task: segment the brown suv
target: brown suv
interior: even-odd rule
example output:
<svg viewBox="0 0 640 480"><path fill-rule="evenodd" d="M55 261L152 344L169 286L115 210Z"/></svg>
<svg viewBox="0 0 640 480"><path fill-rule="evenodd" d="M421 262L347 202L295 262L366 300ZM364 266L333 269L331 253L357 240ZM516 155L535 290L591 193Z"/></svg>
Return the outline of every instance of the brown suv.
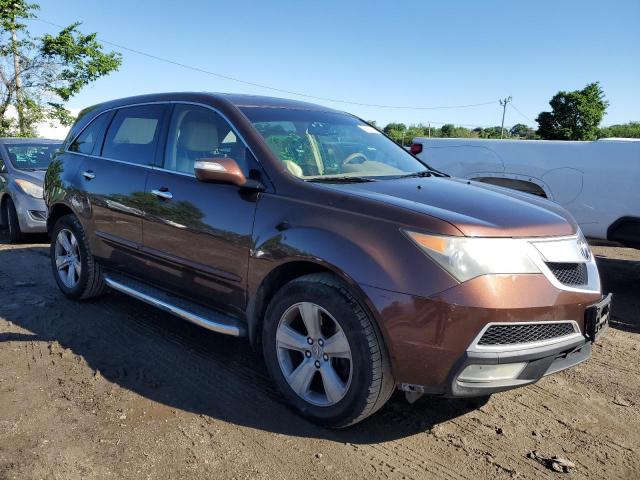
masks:
<svg viewBox="0 0 640 480"><path fill-rule="evenodd" d="M527 384L587 359L597 334L608 324L609 297L603 299L595 261L575 221L560 206L527 194L453 178L432 169L365 122L349 114L306 103L280 99L229 94L177 93L140 96L106 103L84 109L48 171L45 182L53 273L61 291L70 298L85 299L101 295L108 286L216 332L245 337L264 354L265 364L284 395L297 411L317 423L338 428L360 421L384 405L396 386L413 397L426 393L449 396L481 396Z"/></svg>

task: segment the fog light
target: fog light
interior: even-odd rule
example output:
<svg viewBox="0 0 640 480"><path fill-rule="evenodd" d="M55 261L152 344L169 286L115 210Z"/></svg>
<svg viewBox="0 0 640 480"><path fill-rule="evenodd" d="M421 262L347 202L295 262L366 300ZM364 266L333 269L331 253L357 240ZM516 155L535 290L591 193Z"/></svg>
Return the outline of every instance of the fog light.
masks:
<svg viewBox="0 0 640 480"><path fill-rule="evenodd" d="M519 363L513 363L492 365L488 364L473 364L466 367L458 377L458 380L464 382L472 382L476 383L481 382L487 382L508 380L517 378L527 364L526 362L521 362Z"/></svg>
<svg viewBox="0 0 640 480"><path fill-rule="evenodd" d="M29 210L28 212L32 219L39 221L45 221L47 216L47 212L45 211Z"/></svg>

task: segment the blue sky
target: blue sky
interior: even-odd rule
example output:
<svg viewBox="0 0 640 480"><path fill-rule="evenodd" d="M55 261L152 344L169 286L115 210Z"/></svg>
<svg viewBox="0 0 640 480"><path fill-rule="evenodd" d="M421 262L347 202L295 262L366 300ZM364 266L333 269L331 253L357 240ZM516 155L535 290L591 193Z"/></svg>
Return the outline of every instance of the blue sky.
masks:
<svg viewBox="0 0 640 480"><path fill-rule="evenodd" d="M351 112L384 125L391 121L449 123L483 126L500 125L501 110L497 100L511 94L514 104L529 120L509 107L505 124L525 123L531 125L556 91L578 89L593 81L600 81L611 104L603 125L640 119L640 0L608 2L587 0L518 2L514 1L402 1L242 1L150 0L94 2L41 0L40 18L65 25L80 19L83 32L97 32L102 39L214 72L291 91L363 103L406 106L444 106L496 102L490 105L462 109L416 110L356 106L317 100L311 101ZM124 51L122 69L88 87L68 104L75 109L109 99L149 92L197 90L235 92L302 98L258 88L185 69ZM53 32L56 28L32 21L34 33Z"/></svg>

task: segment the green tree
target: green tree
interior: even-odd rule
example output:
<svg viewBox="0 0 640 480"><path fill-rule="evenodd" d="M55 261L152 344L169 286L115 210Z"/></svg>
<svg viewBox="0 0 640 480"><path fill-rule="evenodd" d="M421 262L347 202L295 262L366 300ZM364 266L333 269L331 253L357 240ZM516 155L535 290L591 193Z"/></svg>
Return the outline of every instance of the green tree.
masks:
<svg viewBox="0 0 640 480"><path fill-rule="evenodd" d="M530 127L524 124L520 123L515 125L509 130L509 134L513 137L524 139L531 139L536 138L536 134L534 130Z"/></svg>
<svg viewBox="0 0 640 480"><path fill-rule="evenodd" d="M23 21L33 17L39 6L22 0L0 0L0 96L0 136L14 135L34 137L36 124L44 120L57 120L67 126L73 119L64 104L91 82L118 69L121 63L121 54L114 52L104 52L102 46L96 39L96 34L82 34L78 29L79 23L73 23L54 35L47 34L41 37L32 37ZM17 121L8 116L11 106L17 113Z"/></svg>
<svg viewBox="0 0 640 480"><path fill-rule="evenodd" d="M499 126L492 127L475 129L474 132L476 132L479 138L490 139L498 139L502 138L502 128ZM509 138L510 133L506 130L506 138Z"/></svg>
<svg viewBox="0 0 640 480"><path fill-rule="evenodd" d="M640 122L630 122L626 124L619 124L601 128L598 135L598 138L607 138L611 137L622 138L640 138Z"/></svg>
<svg viewBox="0 0 640 480"><path fill-rule="evenodd" d="M401 123L389 123L384 127L383 132L390 137L395 141L399 143L403 143L406 139L407 133L407 128L405 124Z"/></svg>
<svg viewBox="0 0 640 480"><path fill-rule="evenodd" d="M455 128L453 124L444 124L440 129L440 136L448 138L453 137L454 129Z"/></svg>
<svg viewBox="0 0 640 480"><path fill-rule="evenodd" d="M572 140L592 140L597 138L599 125L609 104L599 83L595 82L587 85L584 89L568 92L560 91L549 102L552 108L552 112L541 112L536 119L539 125L537 132L543 139Z"/></svg>

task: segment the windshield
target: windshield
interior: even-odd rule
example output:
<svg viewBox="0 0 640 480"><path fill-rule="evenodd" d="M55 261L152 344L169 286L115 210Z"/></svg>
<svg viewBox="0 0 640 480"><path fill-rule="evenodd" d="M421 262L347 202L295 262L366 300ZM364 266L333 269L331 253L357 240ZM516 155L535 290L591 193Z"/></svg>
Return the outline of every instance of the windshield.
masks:
<svg viewBox="0 0 640 480"><path fill-rule="evenodd" d="M374 128L354 117L341 113L287 109L247 107L242 109L274 153L283 163L289 172L302 179L311 180L352 177L372 177L378 179L385 177L395 177L426 170L426 166Z"/></svg>
<svg viewBox="0 0 640 480"><path fill-rule="evenodd" d="M46 170L52 159L53 154L60 146L60 144L23 143L22 143L18 144L5 144L12 165L16 168L22 170Z"/></svg>

